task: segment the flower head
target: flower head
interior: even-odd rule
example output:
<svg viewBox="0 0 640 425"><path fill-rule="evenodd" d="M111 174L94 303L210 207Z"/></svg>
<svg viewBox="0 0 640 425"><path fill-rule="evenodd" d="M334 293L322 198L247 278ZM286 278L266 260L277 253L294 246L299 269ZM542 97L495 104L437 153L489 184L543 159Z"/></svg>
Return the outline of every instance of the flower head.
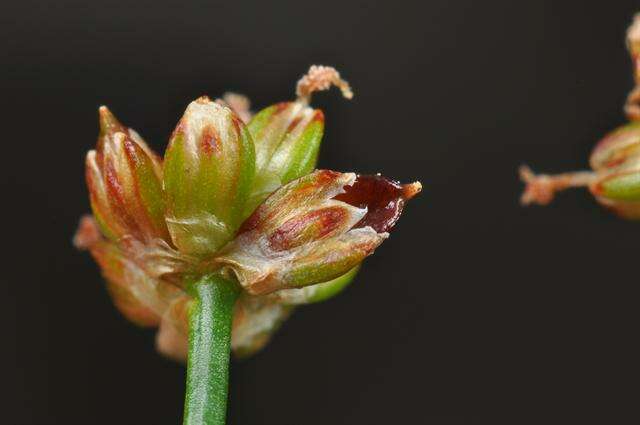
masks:
<svg viewBox="0 0 640 425"><path fill-rule="evenodd" d="M520 176L526 186L521 198L521 203L525 205L533 203L545 205L551 202L557 192L573 187L587 187L599 203L610 209L623 218L640 220L640 21L640 14L635 17L627 33L627 44L633 64L636 86L628 96L625 111L631 122L612 131L599 141L593 150L590 159L591 171L572 172L553 175L542 174L536 175L526 166L520 167Z"/></svg>
<svg viewBox="0 0 640 425"><path fill-rule="evenodd" d="M242 291L233 318L232 347L238 355L248 355L263 347L296 305L321 301L336 294L352 281L363 259L370 255L386 238L399 217L406 202L422 190L420 183L403 185L380 176L366 176L315 169L324 127L324 113L309 106L312 93L336 84L347 98L353 96L350 87L332 67L312 67L297 85L298 99L267 107L252 117L246 97L229 93L215 102L203 96L190 104L172 134L163 160L151 151L137 133L121 124L105 107L100 108L100 133L96 149L87 155L87 177L93 217L83 217L74 241L77 247L89 250L101 269L117 308L130 320L142 326L159 327L157 343L160 352L182 360L186 355L187 313L193 301L188 285L195 275L218 273L237 282Z"/></svg>

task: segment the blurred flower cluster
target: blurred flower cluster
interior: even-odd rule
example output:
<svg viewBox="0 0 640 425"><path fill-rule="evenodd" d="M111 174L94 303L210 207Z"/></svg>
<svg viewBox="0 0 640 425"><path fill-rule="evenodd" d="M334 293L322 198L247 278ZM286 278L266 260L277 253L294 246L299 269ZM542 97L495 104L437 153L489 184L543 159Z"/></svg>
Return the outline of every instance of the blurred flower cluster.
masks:
<svg viewBox="0 0 640 425"><path fill-rule="evenodd" d="M136 132L120 123L105 106L99 109L100 130L96 147L86 157L86 177L93 215L82 218L75 240L76 247L89 250L99 265L116 307L130 320L141 326L158 327L157 348L164 354L183 361L187 356L187 315L192 299L188 285L203 274L218 273L237 281L243 290L233 312L232 350L238 355L249 355L262 348L295 306L324 300L340 292L354 277L361 261L383 242L401 214L405 202L422 190L419 183L403 185L380 176L367 176L315 169L324 129L324 113L309 106L311 93L337 86L348 99L352 96L351 88L332 67L313 66L297 85L297 100L272 105L253 115L247 98L231 93L216 101L203 96L189 105L170 138L164 159L154 153Z"/></svg>
<svg viewBox="0 0 640 425"><path fill-rule="evenodd" d="M627 45L633 64L635 86L628 96L625 108L626 115L630 122L613 130L600 140L592 152L590 159L591 171L572 172L553 175L535 175L529 168L522 166L520 172L522 180L527 184L521 199L523 204L535 203L544 205L549 203L558 191L573 187L587 186L598 202L624 218L631 219L640 219L640 14L635 17L627 33Z"/></svg>

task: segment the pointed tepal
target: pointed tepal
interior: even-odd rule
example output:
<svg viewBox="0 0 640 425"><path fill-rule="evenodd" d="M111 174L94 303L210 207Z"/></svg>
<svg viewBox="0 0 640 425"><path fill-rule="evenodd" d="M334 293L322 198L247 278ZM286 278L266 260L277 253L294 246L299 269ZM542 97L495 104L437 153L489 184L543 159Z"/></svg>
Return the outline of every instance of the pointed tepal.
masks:
<svg viewBox="0 0 640 425"><path fill-rule="evenodd" d="M127 235L141 241L157 238L164 239L169 238L164 219L164 201L162 193L160 161L135 131L127 128L120 123L106 107L102 106L99 110L100 132L96 148L88 153L86 161L86 178L89 189L92 208L97 221L105 235L115 241Z"/></svg>

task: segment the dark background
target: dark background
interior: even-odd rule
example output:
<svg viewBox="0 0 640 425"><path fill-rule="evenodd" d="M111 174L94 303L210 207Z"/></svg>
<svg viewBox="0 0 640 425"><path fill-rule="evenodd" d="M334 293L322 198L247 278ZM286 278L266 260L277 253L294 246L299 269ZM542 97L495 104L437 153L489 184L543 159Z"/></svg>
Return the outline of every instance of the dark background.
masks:
<svg viewBox="0 0 640 425"><path fill-rule="evenodd" d="M333 92L316 96L313 104L326 111L327 125L320 166L344 171L377 172L405 181L422 180L426 191L408 207L394 234L366 264L353 286L335 300L299 309L262 354L232 365L229 424L311 424L638 423L638 226L602 211L584 190L563 194L548 208L520 208L516 166L525 161L537 170L552 172L585 168L591 147L607 131L624 122L622 103L633 82L623 38L637 1L594 2L433 0L426 2L214 2L161 4L157 2L13 2L0 10L0 98L2 130L2 283L0 287L2 424L177 424L181 417L185 369L153 352L153 331L137 329L120 317L111 304L92 259L72 248L71 239L79 216L88 211L82 159L97 137L96 107L105 103L160 151L188 102L202 94L215 96L232 89L249 95L257 108L292 97L295 80L313 63L336 65L357 93L352 103Z"/></svg>

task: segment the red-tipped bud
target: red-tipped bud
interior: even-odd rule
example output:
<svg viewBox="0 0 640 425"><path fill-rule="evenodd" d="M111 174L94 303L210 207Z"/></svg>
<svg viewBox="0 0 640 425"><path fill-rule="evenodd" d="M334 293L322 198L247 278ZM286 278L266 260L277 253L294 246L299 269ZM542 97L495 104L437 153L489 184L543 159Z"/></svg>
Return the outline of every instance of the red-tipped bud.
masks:
<svg viewBox="0 0 640 425"><path fill-rule="evenodd" d="M144 241L159 238L163 239L168 237L167 229L164 220L164 204L161 183L161 165L157 157L135 132L122 126L109 111L106 107L100 107L100 133L96 150L88 153L86 161L86 176L93 212L105 235L114 241L128 236Z"/></svg>
<svg viewBox="0 0 640 425"><path fill-rule="evenodd" d="M203 97L193 102L189 105L174 132L166 152L164 166L164 184L167 207L166 220L174 243L184 254L206 255L214 252L231 239L242 220L243 211L254 177L254 149L252 140L242 121L229 109Z"/></svg>
<svg viewBox="0 0 640 425"><path fill-rule="evenodd" d="M378 246L389 235L385 232L395 224L402 210L405 201L415 195L420 189L419 183L403 186L379 176L363 176L356 178L355 174L320 170L285 185L268 198L241 227L238 237L214 262L230 265L247 291L253 294L266 294L282 289L308 286L336 278L356 266Z"/></svg>
<svg viewBox="0 0 640 425"><path fill-rule="evenodd" d="M260 111L249 122L248 127L256 147L256 178L246 210L248 216L268 195L281 186L310 173L316 166L318 154L324 131L324 115L322 111L308 106L314 92L326 90L333 86L339 87L344 97L351 99L354 95L348 83L340 78L338 71L331 67L314 65L298 82L296 89L297 100L275 104Z"/></svg>

